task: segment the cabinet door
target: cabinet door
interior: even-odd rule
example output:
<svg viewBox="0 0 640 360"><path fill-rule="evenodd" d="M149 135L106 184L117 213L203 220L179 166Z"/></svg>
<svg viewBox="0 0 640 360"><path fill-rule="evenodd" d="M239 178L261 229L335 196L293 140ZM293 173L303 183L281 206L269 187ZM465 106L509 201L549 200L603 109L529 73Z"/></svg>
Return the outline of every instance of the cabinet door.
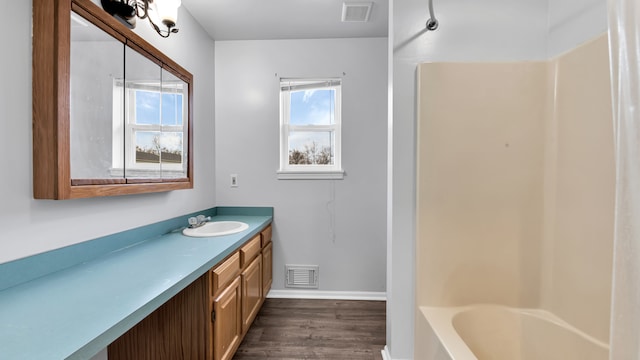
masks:
<svg viewBox="0 0 640 360"><path fill-rule="evenodd" d="M262 276L262 281L263 287L262 296L264 300L271 287L272 283L272 244L270 241L264 248L262 252L262 262L263 260L262 269L263 267Z"/></svg>
<svg viewBox="0 0 640 360"><path fill-rule="evenodd" d="M239 276L214 300L213 307L215 314L215 319L213 327L214 351L214 360L224 360L231 359L240 343L242 335L242 325L241 282Z"/></svg>
<svg viewBox="0 0 640 360"><path fill-rule="evenodd" d="M262 257L258 255L242 273L242 307L243 333L246 333L258 312L262 303Z"/></svg>
<svg viewBox="0 0 640 360"><path fill-rule="evenodd" d="M210 340L205 329L211 324L209 308L210 302L209 290L207 285L209 280L207 276L202 276L165 303L108 346L108 360L181 360L210 359L208 353Z"/></svg>

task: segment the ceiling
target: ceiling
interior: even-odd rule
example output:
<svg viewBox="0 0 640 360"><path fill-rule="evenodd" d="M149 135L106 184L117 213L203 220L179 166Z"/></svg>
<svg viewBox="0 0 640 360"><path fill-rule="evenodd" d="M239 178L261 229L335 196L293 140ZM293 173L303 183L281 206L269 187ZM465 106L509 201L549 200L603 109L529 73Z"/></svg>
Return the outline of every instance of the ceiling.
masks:
<svg viewBox="0 0 640 360"><path fill-rule="evenodd" d="M389 0L346 0L350 3L360 3L364 1L374 2L368 22L341 22L343 0L183 0L182 4L202 26L214 40L246 40L291 39L343 38L364 37L387 37Z"/></svg>

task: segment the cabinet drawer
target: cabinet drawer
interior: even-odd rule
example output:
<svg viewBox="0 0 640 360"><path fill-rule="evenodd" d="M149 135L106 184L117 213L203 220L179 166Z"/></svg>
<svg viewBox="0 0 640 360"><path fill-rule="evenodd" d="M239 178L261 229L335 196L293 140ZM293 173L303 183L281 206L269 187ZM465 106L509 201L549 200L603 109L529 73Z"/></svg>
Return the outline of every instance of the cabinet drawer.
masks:
<svg viewBox="0 0 640 360"><path fill-rule="evenodd" d="M261 238L260 234L258 234L240 249L241 259L241 267L245 267L250 261L260 253L261 249Z"/></svg>
<svg viewBox="0 0 640 360"><path fill-rule="evenodd" d="M271 242L272 234L272 226L270 225L261 232L262 246L263 247L270 242Z"/></svg>
<svg viewBox="0 0 640 360"><path fill-rule="evenodd" d="M237 252L230 257L212 270L212 291L214 295L218 293L221 290L234 279L235 279L240 272L241 267L240 262L240 254Z"/></svg>

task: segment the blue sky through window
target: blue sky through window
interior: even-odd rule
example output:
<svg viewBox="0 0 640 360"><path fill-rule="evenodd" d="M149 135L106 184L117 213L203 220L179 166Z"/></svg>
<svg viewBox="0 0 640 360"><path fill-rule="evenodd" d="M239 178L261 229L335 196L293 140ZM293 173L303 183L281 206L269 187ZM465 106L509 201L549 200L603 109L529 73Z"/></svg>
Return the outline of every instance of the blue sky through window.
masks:
<svg viewBox="0 0 640 360"><path fill-rule="evenodd" d="M333 115L335 107L335 90L331 89L310 89L312 90L291 91L291 108L290 123L293 125L332 125L334 120Z"/></svg>
<svg viewBox="0 0 640 360"><path fill-rule="evenodd" d="M176 125L180 126L184 123L182 117L183 111L183 103L182 94L170 93L165 93L161 95L160 92L141 90L136 90L135 102L136 110L136 124L155 125L160 124L160 109L162 109L162 125ZM155 149L154 141L154 137L160 136L160 146L171 151L182 150L182 133L176 132L138 131L136 134L136 145L143 149ZM160 101L162 95L162 102Z"/></svg>
<svg viewBox="0 0 640 360"><path fill-rule="evenodd" d="M335 100L335 90L331 89L309 89L311 90L292 91L290 94L290 125L330 125L334 123ZM332 137L330 132L293 131L289 135L289 149L304 151L306 146L311 147L314 143L321 148L331 148L332 142Z"/></svg>
<svg viewBox="0 0 640 360"><path fill-rule="evenodd" d="M160 109L162 109L162 125L182 125L182 94L166 93L162 94L162 106L160 106L160 92L137 90L135 98L136 106L136 124L160 124Z"/></svg>

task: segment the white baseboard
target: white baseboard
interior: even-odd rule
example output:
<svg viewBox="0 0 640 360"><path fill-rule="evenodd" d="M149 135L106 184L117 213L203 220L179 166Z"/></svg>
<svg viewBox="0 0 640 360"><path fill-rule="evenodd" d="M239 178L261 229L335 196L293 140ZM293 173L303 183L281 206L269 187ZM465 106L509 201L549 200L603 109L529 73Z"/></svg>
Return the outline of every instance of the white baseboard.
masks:
<svg viewBox="0 0 640 360"><path fill-rule="evenodd" d="M275 290L271 289L267 295L267 298L280 298L303 299L320 299L343 300L363 300L382 301L386 301L386 292L371 292L349 291L328 291L306 290Z"/></svg>
<svg viewBox="0 0 640 360"><path fill-rule="evenodd" d="M385 345L385 346L381 352L383 360L392 360L388 350L388 346Z"/></svg>
<svg viewBox="0 0 640 360"><path fill-rule="evenodd" d="M391 356L387 345L385 345L385 347L381 351L383 360L411 360L409 359L393 359Z"/></svg>

